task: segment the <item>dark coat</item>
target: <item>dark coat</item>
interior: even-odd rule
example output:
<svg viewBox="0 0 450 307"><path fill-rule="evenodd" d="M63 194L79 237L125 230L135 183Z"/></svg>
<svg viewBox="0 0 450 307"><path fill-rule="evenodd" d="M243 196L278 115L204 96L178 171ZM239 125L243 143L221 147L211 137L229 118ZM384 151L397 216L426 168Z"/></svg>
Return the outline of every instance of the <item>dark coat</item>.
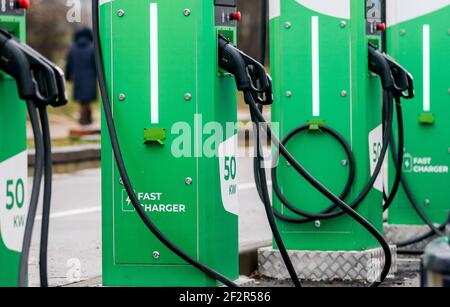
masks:
<svg viewBox="0 0 450 307"><path fill-rule="evenodd" d="M78 32L75 36L74 44L72 45L67 58L66 79L73 82L73 95L75 100L81 103L89 103L95 101L97 98L97 75L95 65L95 57L92 33L89 29L85 29Z"/></svg>

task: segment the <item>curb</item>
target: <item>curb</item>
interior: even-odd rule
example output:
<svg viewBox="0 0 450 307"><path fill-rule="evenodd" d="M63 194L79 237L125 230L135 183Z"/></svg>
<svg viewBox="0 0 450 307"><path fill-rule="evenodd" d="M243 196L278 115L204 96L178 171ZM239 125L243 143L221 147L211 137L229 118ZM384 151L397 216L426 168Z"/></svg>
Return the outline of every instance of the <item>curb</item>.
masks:
<svg viewBox="0 0 450 307"><path fill-rule="evenodd" d="M240 276L239 280L242 286L247 287L254 286L254 280L248 277L257 270L258 264L257 253L260 248L268 246L271 244L271 241L266 241L244 246L240 248L239 255L239 272ZM102 287L102 276L97 276L82 281L70 284L62 285L61 287Z"/></svg>
<svg viewBox="0 0 450 307"><path fill-rule="evenodd" d="M58 165L76 163L95 161L101 161L101 144L89 144L87 145L68 146L53 148L52 153L53 164ZM35 164L35 150L28 150L28 166L32 168Z"/></svg>

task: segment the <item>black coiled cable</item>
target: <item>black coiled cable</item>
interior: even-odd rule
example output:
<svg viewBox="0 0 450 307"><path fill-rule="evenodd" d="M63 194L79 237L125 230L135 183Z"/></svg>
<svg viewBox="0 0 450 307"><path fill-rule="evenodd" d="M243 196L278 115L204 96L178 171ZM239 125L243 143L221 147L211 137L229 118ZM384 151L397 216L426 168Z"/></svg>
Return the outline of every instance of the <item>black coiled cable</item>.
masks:
<svg viewBox="0 0 450 307"><path fill-rule="evenodd" d="M52 190L52 160L51 137L47 111L45 107L40 107L39 112L42 129L42 133L44 142L44 190L43 199L42 220L41 227L40 250L39 261L40 281L41 287L48 288L48 274L47 270L48 260L48 248L49 230L51 206Z"/></svg>
<svg viewBox="0 0 450 307"><path fill-rule="evenodd" d="M251 92L245 90L244 94L245 100L249 105L251 111L255 118L257 130L259 129L261 124L263 130L265 130L275 147L278 148L281 154L294 168L301 176L332 202L337 204L339 208L349 215L370 232L381 245L385 255L385 262L381 273L379 279L373 282L369 287L378 287L385 279L388 275L392 264L392 254L389 245L386 241L381 233L368 221L337 196L335 195L323 185L319 182L305 169L298 162L289 152L281 142L276 138L271 129L265 120Z"/></svg>
<svg viewBox="0 0 450 307"><path fill-rule="evenodd" d="M22 252L20 258L18 282L18 287L26 287L28 283L28 264L32 238L33 231L38 205L41 184L44 164L44 143L35 104L33 101L27 101L27 108L34 136L35 150L35 168L32 191L31 195L29 208L25 228L22 248Z"/></svg>
<svg viewBox="0 0 450 307"><path fill-rule="evenodd" d="M301 288L302 286L301 282L296 272L277 226L271 203L269 190L267 184L265 169L262 165L263 159L262 148L260 142L260 137L261 135L258 123L257 114L252 110L250 110L252 122L255 124L255 146L256 156L254 159L255 183L261 200L264 206L266 215L275 241L282 257L284 263L293 283L296 288Z"/></svg>
<svg viewBox="0 0 450 307"><path fill-rule="evenodd" d="M274 211L276 217L286 222L300 224L307 223L319 219L332 219L346 214L343 210L335 211L339 206L335 203L320 213L311 213L299 209L284 196L278 182L277 175L277 163L279 156L279 150L274 153L274 166L272 170L272 176L273 186L275 193L284 206L298 215L302 216L302 218L296 218L287 216L277 211ZM352 209L356 209L364 200L373 188L373 186L382 170L383 165L389 148L389 142L384 142L381 150L380 155L373 173L370 179L361 192L352 202L348 204ZM350 190L348 190L350 181L353 185L354 161L353 154L349 145L344 138L331 128L324 126L319 126L329 133L341 143L347 154L350 158L350 166L351 168L349 178L346 186L339 198L345 200ZM383 139L387 140L392 133L393 115L393 98L392 93L388 92L389 99L385 100L386 106L382 107L387 111L384 125ZM307 126L302 126L290 132L283 140L280 144L286 145L290 139L299 133L307 129Z"/></svg>

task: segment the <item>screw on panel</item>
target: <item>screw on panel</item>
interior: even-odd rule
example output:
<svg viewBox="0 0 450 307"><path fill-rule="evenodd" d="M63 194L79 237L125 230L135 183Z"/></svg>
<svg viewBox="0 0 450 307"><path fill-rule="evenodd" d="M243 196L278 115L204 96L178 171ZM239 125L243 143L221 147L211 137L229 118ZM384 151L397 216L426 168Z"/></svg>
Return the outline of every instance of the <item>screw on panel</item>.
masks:
<svg viewBox="0 0 450 307"><path fill-rule="evenodd" d="M285 97L292 97L292 95L293 95L291 91L286 91L285 95L287 96Z"/></svg>
<svg viewBox="0 0 450 307"><path fill-rule="evenodd" d="M290 29L292 26L293 25L289 22L285 22L284 26L286 29Z"/></svg>
<svg viewBox="0 0 450 307"><path fill-rule="evenodd" d="M152 254L153 259L157 260L158 259L160 258L160 253L158 251L154 251Z"/></svg>
<svg viewBox="0 0 450 307"><path fill-rule="evenodd" d="M405 29L401 29L400 31L400 35L402 36L406 35L407 31Z"/></svg>
<svg viewBox="0 0 450 307"><path fill-rule="evenodd" d="M185 17L186 16L187 17L191 15L191 10L187 8L186 8L183 13Z"/></svg>
<svg viewBox="0 0 450 307"><path fill-rule="evenodd" d="M187 177L185 180L186 185L190 185L194 182L193 181L191 177Z"/></svg>
<svg viewBox="0 0 450 307"><path fill-rule="evenodd" d="M117 10L119 11L117 13L118 17L122 17L126 14L125 13L123 9L119 9L121 10Z"/></svg>
<svg viewBox="0 0 450 307"><path fill-rule="evenodd" d="M121 178L119 178L119 184L124 185L123 179Z"/></svg>
<svg viewBox="0 0 450 307"><path fill-rule="evenodd" d="M186 93L185 95L184 93L184 98L186 101L190 101L192 98L192 94L190 93Z"/></svg>
<svg viewBox="0 0 450 307"><path fill-rule="evenodd" d="M345 21L341 21L340 23L340 27L343 28L344 28L348 25L347 24Z"/></svg>
<svg viewBox="0 0 450 307"><path fill-rule="evenodd" d="M424 202L425 206L430 206L431 204L431 200L429 199L425 199Z"/></svg>
<svg viewBox="0 0 450 307"><path fill-rule="evenodd" d="M348 165L348 161L346 160L342 160L341 163L343 167L346 167Z"/></svg>
<svg viewBox="0 0 450 307"><path fill-rule="evenodd" d="M345 97L349 94L348 93L346 90L342 90L340 94L342 98L343 97Z"/></svg>
<svg viewBox="0 0 450 307"><path fill-rule="evenodd" d="M126 95L122 93L121 94L120 93L118 97L120 101L124 101L126 99Z"/></svg>
<svg viewBox="0 0 450 307"><path fill-rule="evenodd" d="M318 220L317 219L314 223L314 224L316 228L320 228L321 226L321 222Z"/></svg>

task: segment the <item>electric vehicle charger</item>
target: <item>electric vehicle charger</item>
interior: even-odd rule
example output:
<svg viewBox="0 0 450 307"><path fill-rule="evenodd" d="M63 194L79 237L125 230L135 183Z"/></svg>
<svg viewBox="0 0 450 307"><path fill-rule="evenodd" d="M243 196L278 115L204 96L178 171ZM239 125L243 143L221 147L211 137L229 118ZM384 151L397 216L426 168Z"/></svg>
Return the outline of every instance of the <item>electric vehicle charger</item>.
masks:
<svg viewBox="0 0 450 307"><path fill-rule="evenodd" d="M26 221L19 271L18 287L26 287L28 279L28 262L32 236L39 198L42 176L45 175L44 190L43 215L42 222L40 248L40 278L41 286L48 287L47 264L47 257L49 222L49 218L51 207L52 171L50 130L46 108L49 105L56 107L61 106L67 103L64 74L60 68L56 66L40 54L28 46L23 44L7 31L0 29L0 68L16 80L19 96L26 102L34 137L35 149L35 170L28 214Z"/></svg>
<svg viewBox="0 0 450 307"><path fill-rule="evenodd" d="M106 121L110 137L114 155L119 172L123 181L124 186L134 208L142 221L154 236L169 249L179 257L194 267L203 272L210 277L221 282L225 285L231 287L238 287L238 285L220 273L196 260L184 252L162 233L149 217L141 206L129 177L121 151L116 130L111 108L110 99L107 88L100 35L99 22L99 0L92 0L92 15L95 50L95 56L100 90L102 97L102 102Z"/></svg>
<svg viewBox="0 0 450 307"><path fill-rule="evenodd" d="M394 96L396 101L397 119L399 123L403 121L402 117L400 97L410 99L414 97L414 93L412 77L407 71L386 55L381 53L373 46L369 44L369 57L370 67L373 72L380 75L386 99L383 100L383 109L386 114L383 119L383 140L387 140L392 136L393 113L393 104ZM323 211L319 213L311 213L299 209L284 196L280 187L277 174L277 164L279 157L279 153L277 150L274 155L274 162L272 168L272 180L274 192L283 205L292 212L305 218L294 218L286 216L275 210L274 211L277 218L284 221L297 224L308 223L318 219L330 219L345 215L344 210L336 211L337 205L333 204ZM339 197L341 200L346 200L354 181L356 171L355 160L350 145L336 130L319 123L317 131L329 134L342 145L348 157L349 168L349 174L347 182ZM384 141L381 152L374 171L370 179L360 194L349 205L352 209L356 209L364 200L370 192L382 169L390 143ZM303 125L291 131L281 142L285 146L295 136L305 131L309 131L312 133L311 125ZM398 190L400 179L397 177L394 183L392 191L386 201L384 208L386 210L392 202ZM399 129L398 133L399 143L399 155L403 155L403 147L404 134L403 129Z"/></svg>
<svg viewBox="0 0 450 307"><path fill-rule="evenodd" d="M397 148L404 150L403 146L397 146L393 140L393 136L389 136L391 152L396 170L395 179L389 196L383 193L384 199L384 210L387 210L394 200L400 186L404 191L408 199L415 211L421 219L430 229L430 231L418 237L402 242L394 243L399 247L405 247L425 240L435 235L441 235L445 228L446 223L437 227L433 224L420 207L418 202L415 198L406 179L398 170L403 168L401 163L403 155L394 149ZM261 26L260 34L261 58L261 63L264 64L265 59L267 26L266 22L268 6L267 0L261 0ZM284 196L280 192L277 175L276 168L272 168L272 178L274 190L280 199L284 199ZM309 131L310 125L305 125L294 130L283 140L285 144L290 140L289 135L292 139L296 132ZM353 180L353 168L355 168L353 160L349 157L348 164L350 168L348 180ZM300 223L306 223L315 220L310 218L300 219L290 219L285 216L285 219ZM348 144L340 142L339 134L334 136L343 147L348 157L348 152L346 148ZM341 194L341 199L346 199L346 190L349 184L348 181ZM326 130L331 128L321 125L319 127L321 132L327 134ZM411 91L407 98L413 98L413 91ZM276 213L277 217L283 220L283 216ZM321 213L329 213L331 207ZM384 128L386 125L386 118L383 117ZM384 99L389 99L385 92ZM255 179L257 176L257 171L255 168ZM386 103L384 103L383 109L386 109ZM386 45L385 38L383 44ZM403 129L403 123L400 128ZM398 131L399 134L404 132ZM386 112L382 112L384 116ZM399 253L403 253L400 249ZM398 117L396 122L399 122Z"/></svg>
<svg viewBox="0 0 450 307"><path fill-rule="evenodd" d="M388 118L383 117L383 139L386 140L390 139L392 132L392 126L393 98L388 89L392 88L396 93L396 95L409 99L414 98L414 92L412 78L409 73L389 57L378 52L375 46L369 45L369 52L373 66L372 69L377 70L379 74L383 74L382 79L386 99L383 100L383 110L387 110ZM272 168L271 174L274 192L283 205L293 212L306 218L292 218L284 215L275 210L274 212L277 218L286 222L302 224L311 222L318 219L331 219L344 215L343 211L336 211L337 205L333 204L323 211L317 214L307 212L297 209L283 194L280 187L277 174L277 164L279 156L279 152L275 152L274 161ZM323 124L314 125L314 129L311 129L312 125L307 124L294 129L281 141L284 146L294 137L303 132L316 132L330 135L342 146L348 158L349 174L346 184L343 190L339 196L342 200L346 200L352 188L356 174L356 165L354 156L350 144L335 130ZM364 200L370 192L382 169L389 146L389 142L383 142L380 156L370 179L356 199L349 204L352 208L356 209ZM386 199L384 208L387 209L393 201L400 185L400 178L397 176L390 194ZM261 45L265 51L266 27L266 23L262 23L261 28ZM261 0L261 19L264 21L267 13L267 1ZM399 155L403 150L403 146L399 143ZM391 82L390 73L394 78L396 83ZM261 58L264 62L265 58L265 52L263 52ZM255 169L254 173L256 179L257 170ZM375 67L381 63L383 67ZM402 95L404 91L408 91L406 95ZM396 108L402 108L399 104ZM399 131L399 140L400 134L404 131Z"/></svg>
<svg viewBox="0 0 450 307"><path fill-rule="evenodd" d="M220 67L235 75L238 90L243 91L246 103L249 104L252 117L252 121L256 124L257 130L256 134L258 139L260 134L259 129L260 123L279 151L294 168L312 185L325 196L334 203L344 212L348 214L364 227L375 237L382 247L385 253L385 264L380 277L380 281L376 281L370 286L378 286L387 276L391 267L392 256L389 246L381 233L372 225L341 199L335 195L319 182L305 169L301 166L278 139L273 135L271 130L261 113L263 103L257 103L255 97L260 97L261 94L265 95L266 100L270 100L268 93L268 89L260 84L271 84L270 80L267 76L267 80L261 79L261 73L257 73L255 78L254 66L250 65L246 59L249 57L228 42L223 36L219 41ZM394 96L407 98L414 95L413 90L413 84L411 75L390 59L384 54L376 50L373 46L369 46L370 62L369 66L372 71L380 75L383 87L387 91L391 91ZM267 203L268 194L267 191L267 182L261 168L262 155L259 143L257 143L257 159L255 165L259 169L256 173L255 179L259 187L258 191L264 202ZM385 133L386 140L390 135L390 130L392 127L392 112L390 112L389 120L389 124ZM399 103L397 109L401 111ZM260 85L259 89L255 84ZM382 157L381 161L385 161Z"/></svg>

